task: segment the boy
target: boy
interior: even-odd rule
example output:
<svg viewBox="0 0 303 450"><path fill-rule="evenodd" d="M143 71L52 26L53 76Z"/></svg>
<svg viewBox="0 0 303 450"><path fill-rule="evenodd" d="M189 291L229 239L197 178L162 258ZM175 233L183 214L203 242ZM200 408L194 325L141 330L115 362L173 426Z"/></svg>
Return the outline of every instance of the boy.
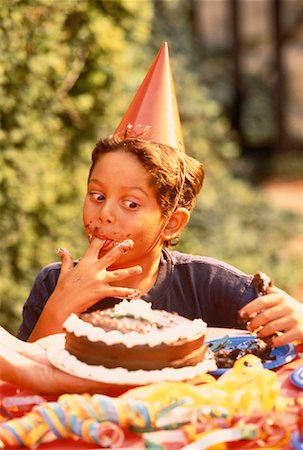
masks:
<svg viewBox="0 0 303 450"><path fill-rule="evenodd" d="M60 249L62 264L53 264L43 269L38 276L23 310L23 320L18 335L22 339L36 340L43 336L62 331L62 323L72 311L78 314L88 310L103 309L123 298L141 298L152 303L154 308L177 312L191 319L200 317L210 326L239 327L238 310L245 317L251 317L250 330L263 326L258 336L263 337L271 335L276 331L283 331L284 335L273 338L273 345L281 345L296 339L303 339L303 305L274 287L268 289L267 295L257 298L257 292L252 282L252 277L225 263L211 258L183 254L168 250L178 238L189 220L190 214L202 185L204 174L202 164L185 154L176 99L166 44L164 43L128 110L113 136L97 143L93 153L87 192L83 208L83 222L90 245L82 258L76 264L66 250Z"/></svg>

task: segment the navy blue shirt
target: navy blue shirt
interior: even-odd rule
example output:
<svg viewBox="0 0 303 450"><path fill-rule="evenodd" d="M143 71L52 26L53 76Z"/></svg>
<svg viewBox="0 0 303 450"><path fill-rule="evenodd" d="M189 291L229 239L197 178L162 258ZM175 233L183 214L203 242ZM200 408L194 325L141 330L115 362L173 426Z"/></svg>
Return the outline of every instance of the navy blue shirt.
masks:
<svg viewBox="0 0 303 450"><path fill-rule="evenodd" d="M163 249L162 253L158 278L153 288L141 298L152 303L153 309L161 309L177 313L190 319L201 318L211 327L243 327L238 320L238 310L257 296L257 292L252 282L253 276L248 275L228 264L213 258L197 256ZM48 299L55 288L60 271L61 263L53 263L43 268L37 277L33 285L29 296L23 308L23 319L17 335L22 340L28 339ZM112 305L119 300L107 298L101 300L88 310L103 309Z"/></svg>

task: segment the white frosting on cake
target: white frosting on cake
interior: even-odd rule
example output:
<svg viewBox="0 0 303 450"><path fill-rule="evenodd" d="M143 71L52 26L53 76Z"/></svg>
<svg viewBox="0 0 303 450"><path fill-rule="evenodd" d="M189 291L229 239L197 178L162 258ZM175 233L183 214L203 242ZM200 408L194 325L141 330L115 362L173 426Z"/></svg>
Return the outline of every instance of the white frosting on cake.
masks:
<svg viewBox="0 0 303 450"><path fill-rule="evenodd" d="M72 313L65 321L63 326L66 331L74 334L79 337L85 337L92 342L96 342L100 341L110 345L121 343L130 348L136 345L146 345L153 347L162 344L169 344L174 343L180 339L194 340L206 334L206 324L202 319L184 320L184 323L180 323L171 328L165 327L143 334L134 331L124 334L117 330L106 331L100 327L96 327L91 324L80 319L76 314ZM142 318L142 314L146 314L150 317L148 320L152 317L153 321L161 320L161 311L157 310L151 310L150 305L143 301L135 300L131 300L128 306L131 309L126 310L124 304L119 312L125 316L135 313L138 317ZM148 309L144 307L137 308L142 302L146 303ZM152 313L150 315L149 308Z"/></svg>
<svg viewBox="0 0 303 450"><path fill-rule="evenodd" d="M140 299L128 301L124 299L123 301L115 305L113 309L113 315L117 317L130 316L139 319L144 319L150 321L148 322L153 322L154 318L154 313L151 307L151 304L145 301Z"/></svg>
<svg viewBox="0 0 303 450"><path fill-rule="evenodd" d="M149 370L151 371L139 370L129 371L126 369L119 367L111 369L100 366L94 366L88 365L82 362L65 350L64 345L65 338L63 334L53 336L51 341L47 350L47 356L50 362L59 369L82 378L98 381L112 385L144 385L150 383L165 381L182 381L190 379L217 368L213 357L211 353L206 352L204 361L194 366L190 366L179 368L166 368L159 370Z"/></svg>

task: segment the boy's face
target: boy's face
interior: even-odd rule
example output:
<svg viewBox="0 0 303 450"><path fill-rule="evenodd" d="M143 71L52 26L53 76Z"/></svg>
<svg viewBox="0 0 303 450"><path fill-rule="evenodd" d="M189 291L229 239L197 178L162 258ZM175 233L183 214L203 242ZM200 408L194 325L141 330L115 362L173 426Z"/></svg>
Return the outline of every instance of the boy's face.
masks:
<svg viewBox="0 0 303 450"><path fill-rule="evenodd" d="M148 173L135 156L122 150L104 154L98 160L91 174L89 181L83 209L83 220L86 233L89 239L97 237L106 241L100 253L100 257L108 251L115 242L121 242L127 238L134 240L134 247L127 255L123 255L117 263L113 264L111 268L139 264L141 259L149 256L149 250L157 238L162 225L164 221L160 207L156 199L155 191L149 183L149 177ZM152 252L158 252L162 246L162 240L158 246Z"/></svg>

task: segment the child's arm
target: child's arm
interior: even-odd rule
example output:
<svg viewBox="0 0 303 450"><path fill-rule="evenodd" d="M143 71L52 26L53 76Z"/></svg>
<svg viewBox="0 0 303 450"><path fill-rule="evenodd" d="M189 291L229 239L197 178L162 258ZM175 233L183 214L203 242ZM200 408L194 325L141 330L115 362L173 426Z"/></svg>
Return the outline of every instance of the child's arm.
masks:
<svg viewBox="0 0 303 450"><path fill-rule="evenodd" d="M0 326L1 351L0 354L0 364L1 368L0 375L1 380L10 383L26 388L35 393L51 394L72 393L76 392L81 393L86 393L105 392L107 387L103 383L84 379L68 374L52 366L47 359L45 350L49 338L45 338L38 343L30 343L24 342L14 337Z"/></svg>
<svg viewBox="0 0 303 450"><path fill-rule="evenodd" d="M284 345L294 341L303 341L303 304L292 297L283 291L274 286L267 288L267 294L257 298L241 309L239 313L242 318L250 318L248 329L252 332L260 327L263 327L258 333L259 338L263 338L274 335L275 332L281 332L283 333L272 337L272 345L277 346Z"/></svg>
<svg viewBox="0 0 303 450"><path fill-rule="evenodd" d="M134 295L137 293L136 289L117 286L112 286L111 283L126 279L141 272L142 268L138 266L115 270L107 271L107 268L111 265L124 253L133 246L133 242L128 240L114 247L105 255L99 259L99 253L102 248L104 241L94 238L84 255L76 266L74 266L72 257L66 250L61 254L62 260L62 266L56 287L46 304L30 336L29 341L34 341L44 336L62 332L62 325L66 318L73 312L79 314L86 310L100 300L107 297L122 297L126 298Z"/></svg>

